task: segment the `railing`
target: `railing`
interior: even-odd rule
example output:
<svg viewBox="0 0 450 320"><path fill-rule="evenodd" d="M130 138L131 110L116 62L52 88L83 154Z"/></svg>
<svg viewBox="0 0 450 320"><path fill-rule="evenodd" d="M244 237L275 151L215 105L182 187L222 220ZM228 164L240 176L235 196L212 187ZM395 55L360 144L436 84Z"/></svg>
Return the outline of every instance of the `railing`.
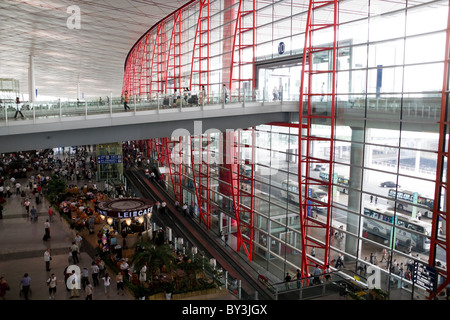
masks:
<svg viewBox="0 0 450 320"><path fill-rule="evenodd" d="M347 291L351 292L362 291L367 291L367 286L362 282L355 281L351 276L347 276L341 271L333 271L328 274L329 278L325 280L324 275L320 275L320 283L313 283L313 277L298 279L288 282L282 282L270 285L269 290L273 293L275 300L305 300L318 298L337 294L342 295L343 293L344 284Z"/></svg>
<svg viewBox="0 0 450 320"><path fill-rule="evenodd" d="M179 112L191 110L203 110L221 108L260 106L269 103L273 105L281 105L285 102L299 102L299 94L284 94L274 97L268 89L250 91L234 92L229 93L225 101L223 93L202 94L202 92L183 92L176 94L155 94L151 96L131 96L128 105L130 110L125 110L123 99L119 97L109 97L105 100L95 99L79 101L65 101L61 100L51 101L25 102L18 105L13 100L0 102L0 124L14 124L21 119L31 120L35 121L39 119L57 119L62 120L69 117L87 117L104 116L111 117L115 114L122 114L129 111L134 114L145 111L160 112ZM337 116L359 116L362 111L367 111L367 117L376 117L388 114L406 117L415 117L433 121L439 119L441 104L440 96L411 98L389 97L363 97L353 98L346 96L344 101L338 96ZM313 99L312 112L322 113L329 111L331 103L324 97L319 95Z"/></svg>
<svg viewBox="0 0 450 320"><path fill-rule="evenodd" d="M109 97L105 100L95 99L96 100L68 101L59 100L51 101L24 102L17 105L13 100L0 103L0 122L7 123L22 119L32 120L57 118L61 119L69 117L89 117L97 115L110 115L127 112L139 112L152 110L158 112L168 112L166 110L180 111L193 107L202 108L212 108L232 106L237 107L245 107L246 103L252 103L255 105L261 105L270 101L282 104L283 100L279 100L274 101L270 99L265 91L256 90L252 92L237 94L234 92L228 93L225 101L223 93L218 93L206 95L201 92L189 92L185 91L177 94L155 94L151 96L134 96L130 97L128 104L129 109L125 110L123 98L117 97Z"/></svg>

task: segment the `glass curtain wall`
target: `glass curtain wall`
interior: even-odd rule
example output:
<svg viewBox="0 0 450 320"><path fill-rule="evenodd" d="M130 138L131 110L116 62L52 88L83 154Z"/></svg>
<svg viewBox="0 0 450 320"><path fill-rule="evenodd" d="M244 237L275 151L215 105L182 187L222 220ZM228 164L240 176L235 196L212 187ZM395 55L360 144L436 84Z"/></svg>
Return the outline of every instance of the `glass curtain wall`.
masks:
<svg viewBox="0 0 450 320"><path fill-rule="evenodd" d="M373 266L385 281L380 282L385 291L410 288L411 263L415 260L427 263L430 243L426 236L431 232L431 212L435 187L440 107L443 75L445 34L447 23L448 1L400 1L396 2L345 0L339 3L336 133L334 151L319 141L312 144L312 156L320 158L334 152L333 194L324 194L323 190L311 190L316 198L332 197L332 237L330 249L331 264L342 253L346 264L362 277L367 276L367 266ZM283 279L286 272L293 273L301 264L301 236L299 223L298 156L298 127L261 125L256 127L255 152L254 214L253 261ZM292 66L296 66L301 60L304 42L308 1L290 0L282 1L256 0L256 63L269 63L292 56ZM232 31L235 25L237 1L210 1L209 91L219 92L229 76ZM219 233L224 227L235 228L230 196L222 186L229 184L223 172L234 168L219 165L210 172L210 212L214 217L211 231ZM182 9L182 84L187 86L190 78L193 49L200 6L197 1ZM196 203L191 163L187 161L184 165L184 197L188 203ZM318 69L328 69L330 56L324 55L314 61ZM309 168L318 179L330 179L325 174L324 167ZM127 72L133 63L129 59L124 80L125 85L140 75ZM259 76L269 80L269 96L273 86L279 85L264 69ZM313 131L318 135L330 131L322 125L314 125ZM327 98L317 95L316 107L328 103ZM319 81L315 92L320 92L322 85L329 86L329 81ZM436 259L444 262L446 253L438 250ZM212 144L208 147L219 155L221 146ZM445 239L447 231L442 224L438 235ZM322 219L320 208L310 212L318 219ZM166 23L168 35L173 21L169 16ZM313 45L324 45L318 36ZM293 74L300 72L300 67L291 67ZM220 134L208 136L220 141ZM157 27L150 30L156 39ZM328 235L316 234L318 240ZM151 53L153 39L148 47Z"/></svg>

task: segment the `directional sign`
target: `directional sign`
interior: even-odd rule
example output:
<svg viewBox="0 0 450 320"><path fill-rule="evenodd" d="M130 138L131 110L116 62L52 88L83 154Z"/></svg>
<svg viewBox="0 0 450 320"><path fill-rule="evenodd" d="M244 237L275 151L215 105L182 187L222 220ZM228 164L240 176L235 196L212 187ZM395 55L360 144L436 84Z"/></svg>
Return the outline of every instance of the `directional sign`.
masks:
<svg viewBox="0 0 450 320"><path fill-rule="evenodd" d="M280 55L284 53L285 51L285 46L284 42L280 42L278 46L278 52Z"/></svg>
<svg viewBox="0 0 450 320"><path fill-rule="evenodd" d="M437 273L436 269L425 264L421 263L418 261L414 261L413 280L415 283L433 292L436 281Z"/></svg>
<svg viewBox="0 0 450 320"><path fill-rule="evenodd" d="M122 155L104 155L102 156L97 156L97 162L100 164L111 164L122 163Z"/></svg>

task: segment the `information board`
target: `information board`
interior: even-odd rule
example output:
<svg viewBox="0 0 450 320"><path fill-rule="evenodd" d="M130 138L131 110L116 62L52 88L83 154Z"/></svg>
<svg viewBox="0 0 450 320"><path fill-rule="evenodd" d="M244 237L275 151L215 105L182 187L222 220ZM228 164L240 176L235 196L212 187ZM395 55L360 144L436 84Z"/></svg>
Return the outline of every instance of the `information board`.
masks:
<svg viewBox="0 0 450 320"><path fill-rule="evenodd" d="M422 263L418 261L414 261L413 280L415 283L433 292L434 290L437 277L437 273L436 269L428 265Z"/></svg>
<svg viewBox="0 0 450 320"><path fill-rule="evenodd" d="M122 163L122 155L104 155L102 156L97 156L97 163L100 164L111 164Z"/></svg>

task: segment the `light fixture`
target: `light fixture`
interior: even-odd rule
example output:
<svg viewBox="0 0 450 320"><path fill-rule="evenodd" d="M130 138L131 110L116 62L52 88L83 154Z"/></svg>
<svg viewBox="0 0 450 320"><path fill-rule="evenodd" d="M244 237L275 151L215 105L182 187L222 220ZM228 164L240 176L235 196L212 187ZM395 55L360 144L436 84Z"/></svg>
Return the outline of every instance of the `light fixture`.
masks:
<svg viewBox="0 0 450 320"><path fill-rule="evenodd" d="M131 219L127 218L129 219L126 219L126 223L129 227L131 224Z"/></svg>
<svg viewBox="0 0 450 320"><path fill-rule="evenodd" d="M107 223L110 225L112 225L113 219L110 217L107 218Z"/></svg>

